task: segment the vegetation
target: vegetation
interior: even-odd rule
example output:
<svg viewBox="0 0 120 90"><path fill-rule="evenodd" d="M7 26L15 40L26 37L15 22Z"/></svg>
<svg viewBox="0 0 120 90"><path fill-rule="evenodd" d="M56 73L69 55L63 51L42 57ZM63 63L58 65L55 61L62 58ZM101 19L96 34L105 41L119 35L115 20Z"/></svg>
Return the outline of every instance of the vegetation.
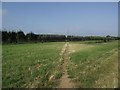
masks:
<svg viewBox="0 0 120 90"><path fill-rule="evenodd" d="M68 35L67 37L64 35L60 35L46 34L35 34L32 32L28 33L25 35L23 31L16 31L18 32L12 31L7 32L9 31L2 31L2 42L5 43L18 43L33 42L43 42L41 43L46 42L53 42L68 41L82 41L91 40L89 41L93 40L97 40L95 41L99 43L104 42L106 42L112 40L118 40L118 37L115 37L107 35L106 37L100 36L74 36Z"/></svg>
<svg viewBox="0 0 120 90"><path fill-rule="evenodd" d="M2 75L3 75L2 79L3 85L2 83L3 88L10 88L15 87L13 88L20 87L28 87L32 88L41 87L51 87L56 86L57 82L56 81L60 78L61 74L60 67L61 69L61 61L59 61L60 56L59 55L60 52L62 47L63 47L64 43L60 42L55 43L51 42L52 43L46 43L40 44L42 43L30 44L26 44L8 45L3 45L3 51L2 56L3 54L2 63Z"/></svg>
<svg viewBox="0 0 120 90"><path fill-rule="evenodd" d="M76 87L89 88L97 87L101 88L102 87L106 88L106 87L110 88L117 87L118 81L117 83L118 77L117 78L118 72L118 70L117 72L118 66L118 55L117 57L118 49L118 42L116 41L112 42L98 44L85 42L80 43L82 42L71 43L71 48L70 46L71 51L70 52L74 49L75 51L70 54L70 59L68 67L68 73L70 78L76 83Z"/></svg>
<svg viewBox="0 0 120 90"><path fill-rule="evenodd" d="M2 56L2 84L3 88L22 87L36 88L49 87L57 87L59 83L59 79L60 79L63 73L62 69L64 65L63 66L64 61L67 61L67 71L65 67L65 71L69 73L68 74L69 78L75 83L76 87L88 88L95 87L99 88L100 87L118 87L117 84L117 78L118 73L117 68L118 64L117 60L118 58L117 53L118 55L118 42L117 42L119 38L117 37L110 36L108 35L104 37L102 36L72 36L68 35L67 37L64 35L39 34L30 33L24 34L24 32L22 31L14 32L16 31L2 31L2 40L3 44L2 49L3 49ZM63 48L65 44L66 46L67 44L67 49ZM70 56L70 59L66 60L61 60L64 59L69 58ZM70 43L65 43L66 41ZM67 52L67 54L64 53ZM47 43L42 43L45 42ZM60 53L62 52L63 54Z"/></svg>

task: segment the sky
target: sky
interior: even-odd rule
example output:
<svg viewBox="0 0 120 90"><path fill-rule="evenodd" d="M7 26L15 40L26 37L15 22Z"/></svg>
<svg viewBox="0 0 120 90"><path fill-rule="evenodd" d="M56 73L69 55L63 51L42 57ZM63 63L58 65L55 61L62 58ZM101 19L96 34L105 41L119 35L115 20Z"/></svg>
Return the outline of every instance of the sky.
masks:
<svg viewBox="0 0 120 90"><path fill-rule="evenodd" d="M2 3L0 1L0 31L2 28Z"/></svg>
<svg viewBox="0 0 120 90"><path fill-rule="evenodd" d="M119 0L0 0L3 2L119 2Z"/></svg>
<svg viewBox="0 0 120 90"><path fill-rule="evenodd" d="M65 34L74 35L87 36L91 35L104 36L108 35L117 36L118 34L118 3L116 2L3 2L2 5L2 27L7 29L8 30L21 30L25 32L26 33L33 32L37 34Z"/></svg>

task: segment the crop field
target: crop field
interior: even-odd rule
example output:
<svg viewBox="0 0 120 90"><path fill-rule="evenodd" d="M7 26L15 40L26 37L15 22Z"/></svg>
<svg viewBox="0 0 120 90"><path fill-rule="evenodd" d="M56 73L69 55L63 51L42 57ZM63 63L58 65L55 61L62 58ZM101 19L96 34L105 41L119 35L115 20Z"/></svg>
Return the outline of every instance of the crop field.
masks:
<svg viewBox="0 0 120 90"><path fill-rule="evenodd" d="M118 87L118 41L112 41L105 43L97 43L89 41L83 41L79 42L48 42L44 43L24 44L11 44L3 45L2 48L2 71L3 69L2 78L2 84L3 88L19 87L28 88L38 88L55 87L62 88L68 87L73 88L71 87L90 88L109 88Z"/></svg>

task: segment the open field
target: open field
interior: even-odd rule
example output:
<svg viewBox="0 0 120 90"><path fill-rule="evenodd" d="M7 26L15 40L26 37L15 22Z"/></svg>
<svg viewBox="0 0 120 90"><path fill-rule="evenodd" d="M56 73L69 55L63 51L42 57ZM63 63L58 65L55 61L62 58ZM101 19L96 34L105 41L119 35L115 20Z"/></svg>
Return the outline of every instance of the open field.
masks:
<svg viewBox="0 0 120 90"><path fill-rule="evenodd" d="M68 67L68 73L70 78L76 83L76 87L91 88L95 88L93 87L100 88L108 88L117 87L118 83L118 64L118 42L116 41L117 42L113 41L115 42L101 43L97 44L88 42L82 42L70 43L70 47L69 45L70 51L70 59Z"/></svg>
<svg viewBox="0 0 120 90"><path fill-rule="evenodd" d="M91 87L117 87L118 79L117 80L118 70L117 72L118 66L118 45L117 41L113 41L105 43L98 43L87 41L83 42L66 42L68 43L62 42L53 42L45 43L25 44L7 45L3 45L2 61L3 77L3 88L6 87L28 87L32 88L43 87L69 87L69 85L73 87L80 87L84 88ZM65 84L67 83L68 85Z"/></svg>
<svg viewBox="0 0 120 90"><path fill-rule="evenodd" d="M61 63L59 60L60 57L59 54L64 43L60 42L62 43L47 43L27 44L9 45L3 45L3 56L2 60L3 74L3 88L6 87L34 87L32 88L37 87L51 87L51 85L54 86L53 84L56 84L56 80L61 77L60 64Z"/></svg>

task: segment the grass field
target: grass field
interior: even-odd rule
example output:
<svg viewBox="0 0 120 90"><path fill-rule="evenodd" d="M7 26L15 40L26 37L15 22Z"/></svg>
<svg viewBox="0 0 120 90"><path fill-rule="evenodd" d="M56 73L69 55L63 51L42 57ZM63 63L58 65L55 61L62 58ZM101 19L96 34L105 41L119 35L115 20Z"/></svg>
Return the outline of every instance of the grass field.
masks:
<svg viewBox="0 0 120 90"><path fill-rule="evenodd" d="M60 78L61 74L60 67L59 57L60 58L59 54L61 50L62 46L63 48L64 43L60 42L62 43L47 43L27 44L9 45L3 45L2 69L3 69L3 88L6 87L32 87L30 88L39 87L51 87L55 86L56 82L56 80Z"/></svg>
<svg viewBox="0 0 120 90"><path fill-rule="evenodd" d="M62 64L63 62L59 59L61 58L60 54L65 44L65 42L50 42L48 43L41 43L29 44L3 45L2 60L2 66L3 72L2 76L3 82L2 84L3 88L6 87L28 87L32 88L43 87L56 87L59 83L59 79L61 78L62 74L62 69L61 71ZM67 67L63 69L65 70L66 69L68 73L69 78L72 80L76 87L89 88L98 87L96 88L103 87L117 87L118 79L117 80L118 70L117 72L118 66L118 45L117 41L115 41L104 43L99 43L91 42L85 41L87 42L69 42L68 47L69 54L68 55L70 59L69 59L67 63Z"/></svg>
<svg viewBox="0 0 120 90"><path fill-rule="evenodd" d="M112 41L114 42L103 43L99 43L97 44L93 42L82 42L70 43L70 59L68 67L68 73L70 78L76 83L76 87L89 88L95 88L93 87L102 88L110 88L117 87L118 81L118 62L118 42L116 41Z"/></svg>

